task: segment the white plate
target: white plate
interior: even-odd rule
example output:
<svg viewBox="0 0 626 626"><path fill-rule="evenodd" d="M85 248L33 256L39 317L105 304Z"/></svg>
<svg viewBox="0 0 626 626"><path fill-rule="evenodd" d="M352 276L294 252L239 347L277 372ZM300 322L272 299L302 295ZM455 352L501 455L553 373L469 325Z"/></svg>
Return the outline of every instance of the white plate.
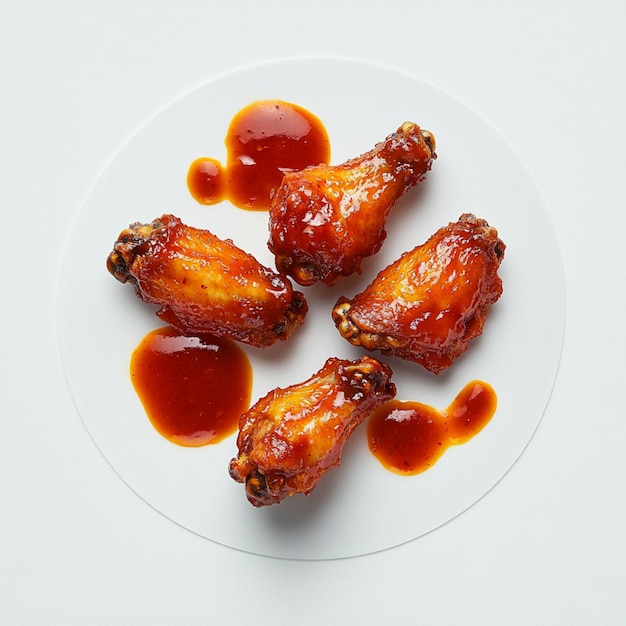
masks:
<svg viewBox="0 0 626 626"><path fill-rule="evenodd" d="M318 58L289 60L250 67L217 78L178 99L147 122L120 150L100 177L82 209L70 237L59 286L58 324L61 353L68 384L80 416L100 451L123 480L150 505L185 528L229 547L264 555L300 559L329 559L376 552L414 539L453 519L487 493L515 463L534 433L548 403L560 357L564 324L564 287L560 257L552 227L540 195L510 147L481 118L453 98L409 75L384 67L347 60ZM194 449L179 447L163 439L151 426L130 383L129 356L146 332L162 325L151 308L137 300L131 287L119 284L105 270L105 260L119 232L133 221L146 221L170 211L191 225L209 229L254 254L259 261L273 268L273 259L267 248L267 213L242 211L226 203L209 207L196 204L186 189L187 166L200 155L225 160L224 137L233 114L254 100L276 98L302 105L320 118L329 132L334 163L366 151L408 119L436 135L438 157L426 182L403 198L390 214L387 239L380 253L366 262L361 277L346 279L331 289L321 285L304 290L311 308L305 324L288 342L263 351L247 349L254 371L253 401L277 385L282 387L308 378L330 356L355 357L362 353L339 337L329 313L339 294L352 295L402 252L423 242L437 229L470 210L495 226L508 247L500 270L505 293L491 311L483 334L449 370L435 377L416 365L390 359L400 398L445 407L470 379L483 379L495 388L499 401L497 412L486 428L469 443L449 449L433 469L411 478L388 473L369 452L364 425L356 431L345 450L342 465L328 474L310 497L296 496L280 504L257 510L247 503L243 487L228 476L227 464L236 451L234 435L218 445Z"/></svg>

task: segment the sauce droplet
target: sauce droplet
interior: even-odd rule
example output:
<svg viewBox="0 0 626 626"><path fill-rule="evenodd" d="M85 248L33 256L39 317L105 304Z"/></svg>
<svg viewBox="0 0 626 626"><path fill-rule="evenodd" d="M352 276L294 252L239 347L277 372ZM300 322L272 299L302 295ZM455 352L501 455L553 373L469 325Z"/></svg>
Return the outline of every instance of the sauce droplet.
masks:
<svg viewBox="0 0 626 626"><path fill-rule="evenodd" d="M202 157L193 161L188 171L187 180L188 189L192 195L199 203L208 205L216 203L225 198L226 194L226 183L224 171L219 161L209 157Z"/></svg>
<svg viewBox="0 0 626 626"><path fill-rule="evenodd" d="M203 157L193 161L187 173L187 185L192 196L201 204L212 205L227 199L239 208L253 210L268 210L272 191L280 184L284 172L302 169L307 166L328 163L330 156L330 143L326 130L319 119L303 107L279 100L261 100L246 106L233 117L226 136L227 162L226 168L213 158Z"/></svg>
<svg viewBox="0 0 626 626"><path fill-rule="evenodd" d="M251 392L252 370L245 352L231 340L209 336L199 337L182 334L170 327L162 327L148 333L133 352L131 358L131 380L151 422L157 431L167 439L181 446L196 447L217 443L237 430L239 417L249 408Z"/></svg>
<svg viewBox="0 0 626 626"><path fill-rule="evenodd" d="M441 411L428 405L417 402L405 402L393 400L380 407L372 416L368 422L367 433L370 450L383 466L393 472L405 475L412 475L420 473L433 466L450 446L463 444L479 433L490 420L495 412L497 404L497 397L490 385L481 381L472 381L464 387L447 409Z"/></svg>

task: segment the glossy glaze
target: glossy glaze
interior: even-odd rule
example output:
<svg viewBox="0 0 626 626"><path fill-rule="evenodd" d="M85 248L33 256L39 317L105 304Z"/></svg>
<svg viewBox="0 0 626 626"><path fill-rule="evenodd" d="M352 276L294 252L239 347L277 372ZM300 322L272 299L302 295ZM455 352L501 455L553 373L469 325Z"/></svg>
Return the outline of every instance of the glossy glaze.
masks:
<svg viewBox="0 0 626 626"><path fill-rule="evenodd" d="M107 260L107 266L111 274L120 281L133 283L137 294L144 302L161 306L155 313L159 318L183 332L224 336L261 348L267 347L279 340L286 340L296 328L303 323L308 308L303 293L294 291L289 280L261 264L251 255L240 249L230 240L221 239L207 230L188 226L175 216L166 214L147 224L136 223L121 232Z"/></svg>
<svg viewBox="0 0 626 626"><path fill-rule="evenodd" d="M242 416L237 442L238 454L230 463L230 476L238 482L245 483L247 499L256 507L275 504L296 493L310 494L327 471L339 465L345 444L354 430L374 409L395 396L396 389L391 380L391 369L374 358L365 356L353 361L330 357L321 369L307 380L283 389L278 387L261 399Z"/></svg>
<svg viewBox="0 0 626 626"><path fill-rule="evenodd" d="M485 221L471 214L464 214L457 220L440 229L423 244L405 253L396 261L381 271L365 290L351 298L340 296L332 312L334 322L342 336L352 344L416 362L435 374L448 367L467 349L471 340L481 334L491 305L498 300L502 292L502 283L498 272L506 247L498 235L497 230Z"/></svg>
<svg viewBox="0 0 626 626"><path fill-rule="evenodd" d="M331 285L342 277L359 271L363 259L376 253L380 248L386 236L385 225L390 210L401 196L424 179L435 157L435 140L430 132L421 130L417 124L407 122L368 152L338 165L319 165L285 175L270 204L270 233L268 245L276 258L276 267L302 285L310 285L318 281Z"/></svg>

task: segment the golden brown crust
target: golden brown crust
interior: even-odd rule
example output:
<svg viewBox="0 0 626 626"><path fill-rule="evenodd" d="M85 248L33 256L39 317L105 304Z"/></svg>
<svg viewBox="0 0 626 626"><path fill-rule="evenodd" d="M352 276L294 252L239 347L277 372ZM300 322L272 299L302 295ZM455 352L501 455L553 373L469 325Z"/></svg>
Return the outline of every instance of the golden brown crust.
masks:
<svg viewBox="0 0 626 626"><path fill-rule="evenodd" d="M368 355L353 361L330 358L320 370L306 381L283 389L277 388L258 401L240 420L240 431L237 439L238 456L231 460L229 467L231 477L238 482L245 483L247 499L256 507L274 504L296 493L310 494L325 473L340 463L344 445L354 430L374 409L395 396L397 390L391 380L391 369Z"/></svg>
<svg viewBox="0 0 626 626"><path fill-rule="evenodd" d="M208 231L188 226L172 215L164 215L149 224L135 223L120 233L119 237L107 259L107 266L111 274L121 281L133 283L137 294L144 302L160 305L157 316L182 332L226 336L262 348L289 337L295 328L302 323L307 311L307 303L302 293L294 290L287 278L260 264L254 257L235 246L232 241L220 239Z"/></svg>
<svg viewBox="0 0 626 626"><path fill-rule="evenodd" d="M497 271L504 255L505 245L499 238L496 229L471 214L463 214L459 220L439 230L424 244L402 255L398 260L382 271L364 291L351 299L341 297L331 313L340 334L352 344L419 363L435 374L450 366L455 359L467 349L469 341L482 333L490 305L498 299L502 292L502 283Z"/></svg>
<svg viewBox="0 0 626 626"><path fill-rule="evenodd" d="M409 189L424 179L435 158L435 140L430 132L421 130L417 124L406 122L398 130L365 154L335 166L321 164L285 174L271 201L269 215L270 227L269 248L274 253L278 270L291 276L299 284L310 285L318 281L333 285L339 278L360 271L362 259L379 251L386 234L385 225L388 213L396 201Z"/></svg>

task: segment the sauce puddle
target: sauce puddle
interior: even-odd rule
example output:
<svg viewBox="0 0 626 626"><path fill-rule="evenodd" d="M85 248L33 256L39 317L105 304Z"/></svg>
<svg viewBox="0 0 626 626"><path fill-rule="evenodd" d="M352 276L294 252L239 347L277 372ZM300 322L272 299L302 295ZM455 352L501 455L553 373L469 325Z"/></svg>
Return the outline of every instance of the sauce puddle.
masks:
<svg viewBox="0 0 626 626"><path fill-rule="evenodd" d="M450 446L466 443L483 429L495 413L497 402L497 396L491 386L484 382L475 380L467 384L450 405L443 411L422 403L393 400L380 407L371 417L367 426L367 434L370 451L387 470L403 475L414 475L431 468Z"/></svg>
<svg viewBox="0 0 626 626"><path fill-rule="evenodd" d="M228 199L239 208L251 210L268 210L272 191L279 185L285 172L299 170L311 165L330 162L330 143L326 130L319 119L303 107L279 100L263 100L254 102L241 110L233 118L226 135L227 163L225 167L217 160L210 157L202 157L194 160L188 170L187 185L190 193L200 204L211 205Z"/></svg>
<svg viewBox="0 0 626 626"><path fill-rule="evenodd" d="M163 437L181 446L198 447L217 443L237 431L239 418L249 407L252 382L252 370L246 354L232 340L208 336L201 337L182 334L169 326L150 331L132 353L130 366L132 383L153 426Z"/></svg>

